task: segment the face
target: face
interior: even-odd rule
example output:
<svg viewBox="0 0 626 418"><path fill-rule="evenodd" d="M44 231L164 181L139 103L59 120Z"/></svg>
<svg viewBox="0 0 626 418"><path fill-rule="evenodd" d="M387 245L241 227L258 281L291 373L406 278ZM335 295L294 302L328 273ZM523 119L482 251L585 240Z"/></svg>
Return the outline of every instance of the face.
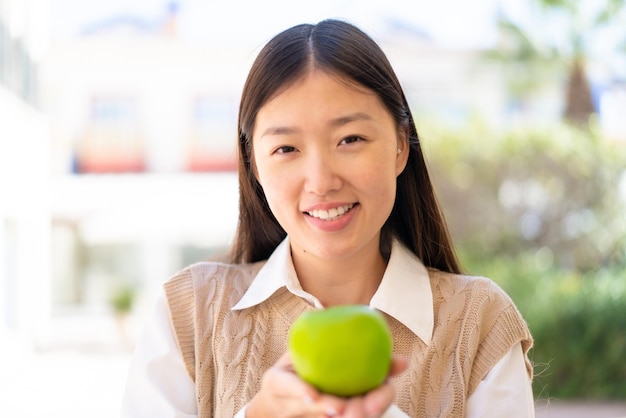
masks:
<svg viewBox="0 0 626 418"><path fill-rule="evenodd" d="M256 118L253 136L253 155L257 178L263 189L274 216L290 237L294 257L299 254L325 259L338 259L363 255L370 251L378 251L381 228L391 212L394 203L397 177L405 167L408 150L405 134L400 133L391 115L375 93L337 76L314 70L282 91L260 108Z"/></svg>

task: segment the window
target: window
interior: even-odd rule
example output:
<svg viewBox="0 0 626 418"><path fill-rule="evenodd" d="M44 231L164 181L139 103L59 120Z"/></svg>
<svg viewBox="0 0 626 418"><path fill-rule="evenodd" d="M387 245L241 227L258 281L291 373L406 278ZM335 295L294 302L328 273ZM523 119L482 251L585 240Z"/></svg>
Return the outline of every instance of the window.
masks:
<svg viewBox="0 0 626 418"><path fill-rule="evenodd" d="M117 96L96 96L91 99L89 116L87 126L77 144L75 171L79 173L106 173L141 172L145 170L145 155L144 139L141 134L138 120L136 100L131 97Z"/></svg>
<svg viewBox="0 0 626 418"><path fill-rule="evenodd" d="M188 171L228 171L236 169L236 106L233 101L223 96L198 96L192 103L192 114L191 133L188 144Z"/></svg>

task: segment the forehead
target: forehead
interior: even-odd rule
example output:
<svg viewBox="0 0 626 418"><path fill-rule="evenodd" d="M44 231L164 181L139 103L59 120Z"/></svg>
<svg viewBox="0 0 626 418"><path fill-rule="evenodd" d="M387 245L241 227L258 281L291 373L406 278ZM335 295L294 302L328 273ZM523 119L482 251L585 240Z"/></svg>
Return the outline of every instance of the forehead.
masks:
<svg viewBox="0 0 626 418"><path fill-rule="evenodd" d="M256 122L260 122L268 116L286 118L291 114L296 114L302 116L310 116L319 115L325 111L328 112L339 111L343 108L348 107L374 113L387 110L382 101L374 91L341 74L315 69L306 73L281 87L261 106L257 115Z"/></svg>
<svg viewBox="0 0 626 418"><path fill-rule="evenodd" d="M346 89L350 89L358 93L372 95L377 95L374 91L361 84L351 77L340 72L312 67L294 79L285 83L276 90L269 98L266 103L285 92L292 89L297 88L308 82L320 82L322 81L334 84L338 87L342 87Z"/></svg>

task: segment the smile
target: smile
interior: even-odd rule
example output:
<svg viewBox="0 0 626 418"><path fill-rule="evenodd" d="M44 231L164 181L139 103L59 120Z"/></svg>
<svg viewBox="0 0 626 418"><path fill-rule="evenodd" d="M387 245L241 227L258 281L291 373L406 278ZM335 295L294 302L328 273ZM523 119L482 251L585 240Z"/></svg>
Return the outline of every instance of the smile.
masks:
<svg viewBox="0 0 626 418"><path fill-rule="evenodd" d="M311 216L323 220L327 221L331 221L340 217L352 209L356 204L350 204L348 205L340 206L336 208L332 208L327 210L321 209L316 209L309 212L304 212Z"/></svg>

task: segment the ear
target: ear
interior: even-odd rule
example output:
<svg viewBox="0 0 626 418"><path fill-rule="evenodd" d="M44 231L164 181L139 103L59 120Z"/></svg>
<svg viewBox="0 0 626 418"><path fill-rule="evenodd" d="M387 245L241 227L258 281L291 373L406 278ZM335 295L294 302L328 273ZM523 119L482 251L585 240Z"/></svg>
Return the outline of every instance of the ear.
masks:
<svg viewBox="0 0 626 418"><path fill-rule="evenodd" d="M396 162L396 176L400 175L406 167L408 160L410 148L408 139L409 135L408 128L402 128L398 133L397 149Z"/></svg>

